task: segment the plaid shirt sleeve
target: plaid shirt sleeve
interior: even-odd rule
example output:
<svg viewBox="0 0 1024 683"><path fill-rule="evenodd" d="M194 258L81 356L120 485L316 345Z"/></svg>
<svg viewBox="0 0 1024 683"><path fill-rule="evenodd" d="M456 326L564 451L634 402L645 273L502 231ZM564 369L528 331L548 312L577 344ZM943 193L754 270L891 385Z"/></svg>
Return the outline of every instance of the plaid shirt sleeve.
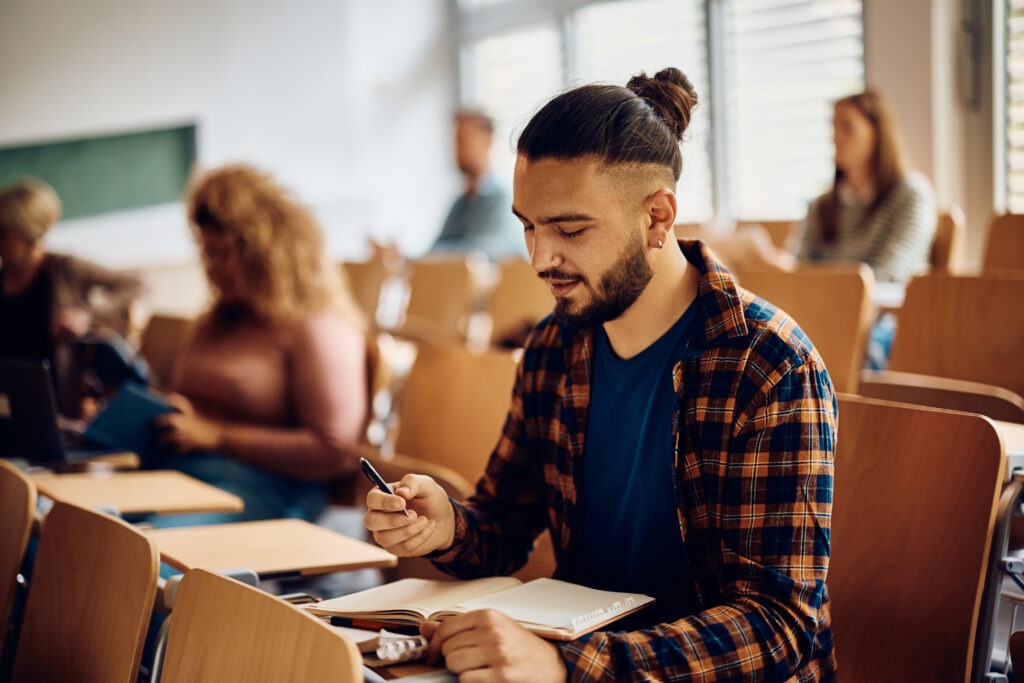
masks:
<svg viewBox="0 0 1024 683"><path fill-rule="evenodd" d="M597 632L561 646L571 681L623 680L638 681L690 680L711 681L754 681L819 680L818 663L809 661L817 632L828 627L825 582L828 560L836 413L831 385L816 353L813 361L791 369L741 411L733 427L728 449L718 454L705 454L701 475L706 496L708 520L718 547L711 550L712 572L718 576L720 598L703 612L647 630L632 632Z"/></svg>

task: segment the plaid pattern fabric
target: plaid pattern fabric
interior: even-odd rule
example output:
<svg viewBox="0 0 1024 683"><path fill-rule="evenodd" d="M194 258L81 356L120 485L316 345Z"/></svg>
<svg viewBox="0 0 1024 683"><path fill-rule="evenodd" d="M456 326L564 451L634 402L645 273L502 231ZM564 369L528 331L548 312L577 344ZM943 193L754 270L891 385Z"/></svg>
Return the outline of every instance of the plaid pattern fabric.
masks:
<svg viewBox="0 0 1024 683"><path fill-rule="evenodd" d="M696 304L704 327L696 324L688 355L677 362L672 375L679 399L674 418L676 483L679 519L703 611L644 631L593 633L561 646L571 681L821 681L835 679L835 667L825 578L829 559L833 464L837 419L833 389L821 358L801 330L784 313L735 285L731 276L699 242L680 243L688 261L701 271ZM504 431L473 496L464 504L456 504L456 540L451 549L433 559L442 569L463 578L512 573L526 561L536 536L546 527L551 530L561 578L572 576L567 566L575 507L574 463L583 455L593 349L593 332L566 329L550 317L535 330L521 362Z"/></svg>

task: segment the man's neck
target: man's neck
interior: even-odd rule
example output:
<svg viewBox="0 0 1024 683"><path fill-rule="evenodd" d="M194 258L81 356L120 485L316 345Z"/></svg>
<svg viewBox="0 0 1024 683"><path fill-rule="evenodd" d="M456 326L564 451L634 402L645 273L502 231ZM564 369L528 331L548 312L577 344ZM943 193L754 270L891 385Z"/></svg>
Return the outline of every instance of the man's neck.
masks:
<svg viewBox="0 0 1024 683"><path fill-rule="evenodd" d="M464 185L465 193L469 195L475 195L478 193L483 180L487 173L487 170L471 174L464 174Z"/></svg>
<svg viewBox="0 0 1024 683"><path fill-rule="evenodd" d="M645 349L666 333L678 320L695 299L699 275L697 269L689 264L682 253L673 242L663 247L667 253L659 254L658 262L653 265L655 272L648 286L632 306L619 318L604 324L604 328L613 349L620 358L631 358Z"/></svg>

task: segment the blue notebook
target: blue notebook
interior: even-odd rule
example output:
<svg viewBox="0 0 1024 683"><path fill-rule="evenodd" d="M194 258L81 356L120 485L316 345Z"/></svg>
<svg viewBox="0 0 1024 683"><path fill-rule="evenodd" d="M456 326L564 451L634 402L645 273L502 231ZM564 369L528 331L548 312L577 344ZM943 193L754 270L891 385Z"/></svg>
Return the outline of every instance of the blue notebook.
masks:
<svg viewBox="0 0 1024 683"><path fill-rule="evenodd" d="M143 386L128 381L107 403L86 427L83 436L86 441L108 448L122 449L137 454L144 466L152 464L156 454L157 446L156 441L157 431L152 421L158 416L176 410L164 399Z"/></svg>

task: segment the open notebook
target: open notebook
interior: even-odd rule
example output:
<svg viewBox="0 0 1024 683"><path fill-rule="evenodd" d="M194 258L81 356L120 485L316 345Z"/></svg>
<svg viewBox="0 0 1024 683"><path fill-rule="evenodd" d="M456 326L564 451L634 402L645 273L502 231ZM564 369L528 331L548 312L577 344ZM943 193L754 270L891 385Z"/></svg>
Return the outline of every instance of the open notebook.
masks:
<svg viewBox="0 0 1024 683"><path fill-rule="evenodd" d="M495 577L465 581L441 581L418 579L404 579L360 592L309 605L306 609L315 614L378 621L383 623L410 624L439 619L479 609L494 609L505 614L540 636L555 640L570 640L608 624L651 603L654 599L645 595L597 590L554 579L537 579L524 584L513 577Z"/></svg>

